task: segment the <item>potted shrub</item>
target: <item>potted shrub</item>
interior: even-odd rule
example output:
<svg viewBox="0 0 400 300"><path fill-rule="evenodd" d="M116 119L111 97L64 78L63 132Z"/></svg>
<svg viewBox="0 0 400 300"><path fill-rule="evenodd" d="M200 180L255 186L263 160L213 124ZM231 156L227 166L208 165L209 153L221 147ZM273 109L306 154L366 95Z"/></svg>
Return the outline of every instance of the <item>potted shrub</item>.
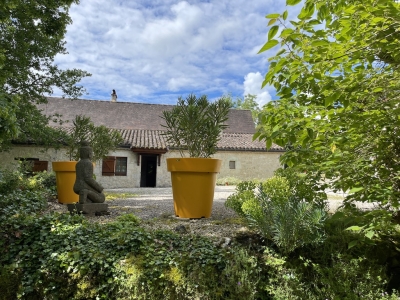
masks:
<svg viewBox="0 0 400 300"><path fill-rule="evenodd" d="M215 184L216 184L216 174L220 171L221 160L211 158L212 155L216 153L216 148L222 132L228 126L224 123L227 121L230 104L224 97L214 102L209 102L205 95L198 98L194 95L190 95L185 99L179 98L176 106L170 111L164 111L162 117L165 121L166 125L162 125L166 130L165 135L169 144L180 151L181 158L167 158L167 168L171 175L174 203L175 215L184 218L209 218L211 215ZM184 157L186 151L190 157Z"/></svg>
<svg viewBox="0 0 400 300"><path fill-rule="evenodd" d="M52 167L56 174L56 178L58 198L58 202L65 204L75 203L79 201L79 196L73 192L73 188L76 178L75 167L79 158L79 150L81 141L86 140L88 141L93 149L93 156L92 160L95 162L106 156L108 152L113 150L124 141L121 136L117 131L113 131L103 126L95 126L89 117L82 116L78 115L73 122L73 126L71 131L65 133L63 140L67 148L67 154L71 161L62 161L52 162Z"/></svg>

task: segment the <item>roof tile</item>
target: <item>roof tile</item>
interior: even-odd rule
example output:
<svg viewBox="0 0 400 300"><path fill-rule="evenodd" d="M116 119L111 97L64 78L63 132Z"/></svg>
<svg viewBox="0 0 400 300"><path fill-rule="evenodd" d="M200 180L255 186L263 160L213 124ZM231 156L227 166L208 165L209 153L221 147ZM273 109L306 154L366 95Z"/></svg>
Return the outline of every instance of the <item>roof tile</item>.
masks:
<svg viewBox="0 0 400 300"><path fill-rule="evenodd" d="M173 145L168 145L167 140L162 134L164 130L163 124L165 124L161 117L162 111L172 109L173 105L150 104L123 102L112 103L107 101L87 100L74 100L50 97L47 104L40 105L40 107L46 115L62 114L62 120L70 120L63 125L66 130L71 130L72 121L76 115L84 115L90 117L96 126L103 125L120 132L124 140L124 147L147 149L164 150L169 148L173 148ZM217 147L218 150L245 151L267 151L265 142L257 140L253 141L253 134L256 133L250 110L239 110L231 109L229 113L228 128L224 130ZM283 151L283 148L275 145L268 151Z"/></svg>

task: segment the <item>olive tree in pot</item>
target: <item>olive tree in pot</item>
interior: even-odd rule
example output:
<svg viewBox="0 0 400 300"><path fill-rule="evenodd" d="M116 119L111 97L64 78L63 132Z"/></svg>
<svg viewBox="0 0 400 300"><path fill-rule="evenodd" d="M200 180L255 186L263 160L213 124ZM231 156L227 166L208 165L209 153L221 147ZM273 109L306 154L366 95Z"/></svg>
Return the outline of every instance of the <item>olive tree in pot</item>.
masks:
<svg viewBox="0 0 400 300"><path fill-rule="evenodd" d="M164 111L162 117L166 121L163 126L166 130L164 134L168 143L173 148L177 148L180 152L181 158L167 158L167 168L171 175L174 203L175 215L182 218L209 218L211 215L215 184L216 184L216 174L220 171L221 160L210 158L217 150L217 144L221 137L222 130L227 127L226 123L228 116L230 105L229 101L223 97L214 102L209 102L206 95L197 98L195 95L191 94L185 99L179 98L176 106L171 111ZM187 151L190 157L184 157Z"/></svg>
<svg viewBox="0 0 400 300"><path fill-rule="evenodd" d="M93 150L93 154L92 161L95 162L105 157L110 151L115 150L118 145L122 144L123 140L119 132L109 129L102 125L96 127L89 117L78 115L73 122L73 126L70 130L64 131L63 143L67 146L67 156L69 156L70 161L58 161L52 163L52 167L56 174L57 190L59 203L67 204L79 202L79 196L73 192L73 187L76 178L75 167L79 158L79 150L81 141L85 140L89 142Z"/></svg>

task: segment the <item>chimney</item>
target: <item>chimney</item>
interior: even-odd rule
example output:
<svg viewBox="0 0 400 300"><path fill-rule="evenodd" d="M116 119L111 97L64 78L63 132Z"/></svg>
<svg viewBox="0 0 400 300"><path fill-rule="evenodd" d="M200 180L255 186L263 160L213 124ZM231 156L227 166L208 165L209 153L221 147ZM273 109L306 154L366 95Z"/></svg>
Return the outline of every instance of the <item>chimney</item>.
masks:
<svg viewBox="0 0 400 300"><path fill-rule="evenodd" d="M112 90L111 98L111 102L117 102L117 97L118 99L115 89Z"/></svg>

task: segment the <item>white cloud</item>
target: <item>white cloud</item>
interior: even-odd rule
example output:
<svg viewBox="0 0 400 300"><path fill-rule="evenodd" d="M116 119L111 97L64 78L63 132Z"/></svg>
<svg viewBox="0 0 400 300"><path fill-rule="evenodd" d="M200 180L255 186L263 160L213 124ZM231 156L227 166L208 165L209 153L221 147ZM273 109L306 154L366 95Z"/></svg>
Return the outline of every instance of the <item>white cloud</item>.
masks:
<svg viewBox="0 0 400 300"><path fill-rule="evenodd" d="M256 74L264 73L268 67L265 54L257 55L256 50L266 41L267 27L266 13L283 12L286 8L283 1L263 0L208 1L196 0L151 0L124 1L90 0L73 6L69 12L74 23L68 27L66 36L68 56L57 56L56 63L62 68L80 68L94 74L82 82L90 94L87 98L108 100L111 89L116 89L120 101L175 103L178 96L190 93L207 94L212 98L227 93L238 96L243 93L243 77L246 76L245 88L257 79ZM251 93L258 95L261 103L270 100L269 92L259 90L261 83L258 88L252 87Z"/></svg>
<svg viewBox="0 0 400 300"><path fill-rule="evenodd" d="M247 74L244 78L245 79L243 84L244 90L243 96L248 95L246 94L256 95L257 97L256 101L258 102L260 108L267 103L272 100L270 95L268 91L264 88L265 89L261 89L262 83L264 79L260 72L252 73L252 72Z"/></svg>

